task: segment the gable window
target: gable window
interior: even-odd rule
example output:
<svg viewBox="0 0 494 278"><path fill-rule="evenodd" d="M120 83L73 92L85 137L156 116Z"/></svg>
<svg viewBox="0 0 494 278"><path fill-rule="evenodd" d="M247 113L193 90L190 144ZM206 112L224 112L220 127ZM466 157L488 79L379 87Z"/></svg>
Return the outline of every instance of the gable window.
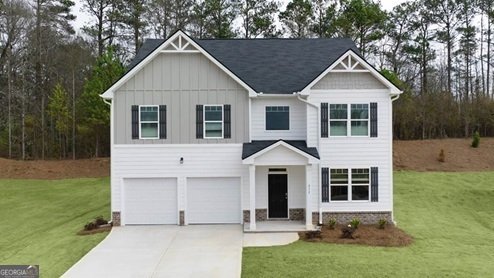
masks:
<svg viewBox="0 0 494 278"><path fill-rule="evenodd" d="M155 106L140 106L139 116L140 136L141 139L159 139L159 124L158 105Z"/></svg>
<svg viewBox="0 0 494 278"><path fill-rule="evenodd" d="M330 125L329 132L330 136L369 136L369 104L351 104L349 109L348 104L331 104L329 108L329 115Z"/></svg>
<svg viewBox="0 0 494 278"><path fill-rule="evenodd" d="M330 189L331 201L369 201L369 196L370 178L369 169L365 168L360 169L331 169L330 176Z"/></svg>
<svg viewBox="0 0 494 278"><path fill-rule="evenodd" d="M223 105L204 105L204 138L223 138Z"/></svg>
<svg viewBox="0 0 494 278"><path fill-rule="evenodd" d="M289 106L267 106L266 109L266 126L266 130L289 130Z"/></svg>

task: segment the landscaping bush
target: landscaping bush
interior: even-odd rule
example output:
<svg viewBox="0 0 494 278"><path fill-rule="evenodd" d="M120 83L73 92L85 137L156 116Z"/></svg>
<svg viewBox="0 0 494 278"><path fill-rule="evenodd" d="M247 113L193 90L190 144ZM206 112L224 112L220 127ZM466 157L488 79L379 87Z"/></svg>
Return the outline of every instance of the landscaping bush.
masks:
<svg viewBox="0 0 494 278"><path fill-rule="evenodd" d="M337 222L338 221L334 218L332 218L328 220L328 223L329 229L333 230Z"/></svg>
<svg viewBox="0 0 494 278"><path fill-rule="evenodd" d="M387 222L387 219L385 218L380 218L378 221L379 227L380 229L384 229Z"/></svg>
<svg viewBox="0 0 494 278"><path fill-rule="evenodd" d="M89 222L84 226L84 230L87 231L93 230L99 228L99 225L94 221L90 222Z"/></svg>
<svg viewBox="0 0 494 278"><path fill-rule="evenodd" d="M441 149L438 157L438 161L441 162L445 162L445 154L444 149Z"/></svg>
<svg viewBox="0 0 494 278"><path fill-rule="evenodd" d="M350 223L351 227L355 228L353 229L358 229L358 227L360 223L360 222L359 218L354 218Z"/></svg>
<svg viewBox="0 0 494 278"><path fill-rule="evenodd" d="M108 224L108 221L103 218L102 216L98 216L95 220L95 222L99 225L104 225Z"/></svg>
<svg viewBox="0 0 494 278"><path fill-rule="evenodd" d="M471 145L473 148L477 148L479 146L480 142L480 135L478 131L475 131L474 136L473 134L473 138L472 145Z"/></svg>

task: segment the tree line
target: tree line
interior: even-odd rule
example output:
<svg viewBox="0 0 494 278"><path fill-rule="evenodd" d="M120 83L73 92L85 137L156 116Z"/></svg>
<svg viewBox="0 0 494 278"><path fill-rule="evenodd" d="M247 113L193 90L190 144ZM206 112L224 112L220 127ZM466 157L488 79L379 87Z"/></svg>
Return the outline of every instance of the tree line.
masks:
<svg viewBox="0 0 494 278"><path fill-rule="evenodd" d="M167 38L179 28L195 38L317 38L348 37L353 39L363 56L405 93L394 104L394 138L399 139L420 139L470 136L476 129L484 136L494 136L494 65L492 35L492 25L494 21L494 3L490 0L420 0L401 3L388 12L376 0L293 0L285 6L274 0L82 0L83 11L89 20L78 33L74 28L74 2L70 0L0 0L0 156L25 159L70 158L109 156L109 106L98 96L125 73L125 67L147 38Z"/></svg>

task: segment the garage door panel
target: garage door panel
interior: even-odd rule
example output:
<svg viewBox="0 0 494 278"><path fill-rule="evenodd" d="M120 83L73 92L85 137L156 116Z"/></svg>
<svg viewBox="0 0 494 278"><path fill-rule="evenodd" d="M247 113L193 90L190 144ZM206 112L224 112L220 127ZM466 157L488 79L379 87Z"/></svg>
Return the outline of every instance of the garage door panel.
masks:
<svg viewBox="0 0 494 278"><path fill-rule="evenodd" d="M189 178L187 185L187 219L190 224L230 223L240 223L240 178Z"/></svg>
<svg viewBox="0 0 494 278"><path fill-rule="evenodd" d="M177 224L177 179L173 178L159 179L144 178L140 179L124 179L124 199L123 220L125 225L134 224Z"/></svg>

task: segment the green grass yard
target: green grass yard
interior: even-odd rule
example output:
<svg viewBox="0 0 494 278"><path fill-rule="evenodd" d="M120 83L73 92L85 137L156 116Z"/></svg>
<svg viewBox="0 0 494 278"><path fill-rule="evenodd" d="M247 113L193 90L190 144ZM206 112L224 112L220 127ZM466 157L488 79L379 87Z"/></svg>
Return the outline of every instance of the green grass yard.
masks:
<svg viewBox="0 0 494 278"><path fill-rule="evenodd" d="M408 247L400 248L311 243L299 241L286 246L258 248L243 248L242 277L460 277L494 277L494 172L462 173L441 173L395 172L395 217L399 227L414 237L415 242Z"/></svg>
<svg viewBox="0 0 494 278"><path fill-rule="evenodd" d="M110 178L101 179L74 179L51 181L27 180L0 180L0 265L11 264L40 264L41 277L59 277L78 260L107 236L108 232L89 236L75 236L85 223L100 215L108 219L110 215Z"/></svg>

